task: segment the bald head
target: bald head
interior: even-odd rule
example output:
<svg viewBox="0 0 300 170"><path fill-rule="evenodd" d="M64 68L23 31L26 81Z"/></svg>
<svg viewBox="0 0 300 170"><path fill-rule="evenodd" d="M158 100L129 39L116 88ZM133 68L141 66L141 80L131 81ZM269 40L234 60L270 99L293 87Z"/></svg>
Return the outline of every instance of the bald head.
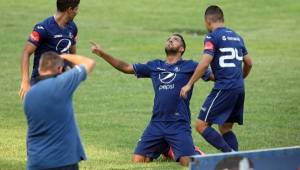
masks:
<svg viewBox="0 0 300 170"><path fill-rule="evenodd" d="M39 65L39 72L50 72L54 74L56 74L60 72L60 70L62 70L64 63L63 59L56 53L54 52L46 52L42 54Z"/></svg>

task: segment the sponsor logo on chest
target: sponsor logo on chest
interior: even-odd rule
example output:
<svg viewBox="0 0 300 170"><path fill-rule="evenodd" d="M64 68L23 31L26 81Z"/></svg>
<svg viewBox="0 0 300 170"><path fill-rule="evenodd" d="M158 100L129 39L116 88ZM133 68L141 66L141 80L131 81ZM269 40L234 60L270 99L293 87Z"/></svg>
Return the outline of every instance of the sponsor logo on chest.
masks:
<svg viewBox="0 0 300 170"><path fill-rule="evenodd" d="M175 84L172 82L174 81L176 77L176 73L170 72L161 72L158 77L160 81L161 85L160 83L159 90L171 90L175 88Z"/></svg>

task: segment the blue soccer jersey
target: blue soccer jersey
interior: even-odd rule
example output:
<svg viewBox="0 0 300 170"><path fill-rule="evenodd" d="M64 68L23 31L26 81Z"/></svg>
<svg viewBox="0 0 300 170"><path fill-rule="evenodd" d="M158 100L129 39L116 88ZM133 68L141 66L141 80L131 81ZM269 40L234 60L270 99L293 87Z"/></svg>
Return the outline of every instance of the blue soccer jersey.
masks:
<svg viewBox="0 0 300 170"><path fill-rule="evenodd" d="M215 30L207 35L204 41L204 54L210 54L213 58L211 64L211 68L216 80L215 84L214 89L228 89L243 88L244 84L242 66L243 58L247 53L243 40L238 34L231 30L224 27L222 27Z"/></svg>
<svg viewBox="0 0 300 170"><path fill-rule="evenodd" d="M154 60L144 64L134 64L135 75L139 78L143 77L146 78L151 78L155 94L153 110L151 121L183 121L190 122L190 114L189 103L192 93L192 89L189 93L187 99L180 98L180 93L181 89L189 80L193 74L198 64L191 60L181 60L174 64L168 64L164 61L158 60ZM211 71L207 71L201 79L208 80Z"/></svg>
<svg viewBox="0 0 300 170"><path fill-rule="evenodd" d="M40 74L38 73L39 61L41 56L44 52L51 51L57 52L59 54L70 53L70 47L76 43L77 29L77 27L73 21L68 22L63 29L60 27L55 20L54 16L51 16L35 26L28 40L28 41L33 44L38 48L35 50L34 57L34 61L33 65L32 78L36 78ZM65 66L70 64L66 63L65 61Z"/></svg>

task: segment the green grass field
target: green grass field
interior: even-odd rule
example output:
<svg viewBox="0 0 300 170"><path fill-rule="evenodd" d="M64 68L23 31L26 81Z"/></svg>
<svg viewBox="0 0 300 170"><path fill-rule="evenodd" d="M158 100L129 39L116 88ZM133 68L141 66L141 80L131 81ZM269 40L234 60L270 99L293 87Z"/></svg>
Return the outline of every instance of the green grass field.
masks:
<svg viewBox="0 0 300 170"><path fill-rule="evenodd" d="M203 13L207 6L216 3L222 7L225 14L226 26L235 30L243 36L249 51L254 61L253 71L246 81L245 126L235 127L238 136L241 150L247 150L300 145L300 50L300 19L299 15L300 3L292 0L239 1L229 0L219 2L215 0L206 1L194 0L181 1L177 0L90 0L81 2L79 14L75 19L79 29L78 44L78 53L90 56L98 62L94 71L85 83L79 88L74 97L74 102L77 120L88 157L88 161L83 162L79 165L83 169L183 169L177 163L159 160L149 164L131 164L131 155L139 138L151 116L153 97L153 91L151 81L147 79L138 80L133 76L123 74L116 71L101 59L91 54L89 50L89 41L94 40L100 43L108 52L129 62L145 62L152 59L165 57L163 47L165 39L173 32L179 32L183 34L187 42L188 49L183 58L198 60L202 52L205 30L203 22ZM26 161L26 121L18 94L20 83L20 54L34 24L53 14L55 10L55 1L43 0L28 0L24 1L14 0L0 0L0 59L1 76L0 87L1 92L0 105L0 169L25 169ZM200 107L213 84L200 82L196 86L191 103L193 127ZM193 129L194 142L206 153L216 153L217 151L205 142Z"/></svg>

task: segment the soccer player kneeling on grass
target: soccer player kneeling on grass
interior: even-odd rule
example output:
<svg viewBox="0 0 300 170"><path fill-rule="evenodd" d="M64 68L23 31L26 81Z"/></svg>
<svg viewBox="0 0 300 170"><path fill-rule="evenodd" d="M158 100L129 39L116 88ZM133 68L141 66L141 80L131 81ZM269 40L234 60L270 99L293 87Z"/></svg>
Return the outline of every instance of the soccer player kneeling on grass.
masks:
<svg viewBox="0 0 300 170"><path fill-rule="evenodd" d="M189 156L197 154L195 150L191 133L190 120L190 112L189 103L192 93L193 92L189 92L187 100L182 99L179 95L181 89L188 81L192 75L198 63L191 60L183 60L182 56L185 51L186 46L183 37L177 33L167 39L165 46L166 57L164 61L159 59L150 61L145 64L128 64L111 56L102 50L99 45L92 43L91 51L101 57L115 68L118 70L127 74L134 74L139 78L151 78L155 94L153 113L151 120L137 144L133 157L133 162L148 162L159 157L162 154L168 152L170 146L174 152L174 159L180 162L182 165L187 166L189 162ZM210 71L206 71L202 78L205 80L213 79L213 76Z"/></svg>
<svg viewBox="0 0 300 170"><path fill-rule="evenodd" d="M217 6L211 6L206 9L205 16L205 21L207 29L210 33L206 37L204 43L204 50L202 59L193 75L187 85L182 88L181 96L185 98L189 98L189 92L192 88L193 84L203 75L210 64L215 77L215 85L210 94L207 98L202 107L196 124L196 130L201 134L204 139L220 151L225 152L238 151L238 142L236 137L232 130L234 123L243 124L244 90L244 80L250 72L252 65L252 61L247 51L242 38L232 30L224 27L224 18L222 10ZM218 124L221 135L210 126L213 124Z"/></svg>
<svg viewBox="0 0 300 170"><path fill-rule="evenodd" d="M83 147L80 138L73 111L72 98L74 92L81 82L85 80L87 76L87 73L91 72L95 64L94 60L85 57L69 54L60 56L54 52L47 52L42 55L39 65L39 75L36 84L26 93L24 101L24 109L26 116L28 125L27 140L27 170L34 170L46 169L57 170L78 170L78 162L86 159ZM64 59L77 66L67 71L62 73L64 64Z"/></svg>

